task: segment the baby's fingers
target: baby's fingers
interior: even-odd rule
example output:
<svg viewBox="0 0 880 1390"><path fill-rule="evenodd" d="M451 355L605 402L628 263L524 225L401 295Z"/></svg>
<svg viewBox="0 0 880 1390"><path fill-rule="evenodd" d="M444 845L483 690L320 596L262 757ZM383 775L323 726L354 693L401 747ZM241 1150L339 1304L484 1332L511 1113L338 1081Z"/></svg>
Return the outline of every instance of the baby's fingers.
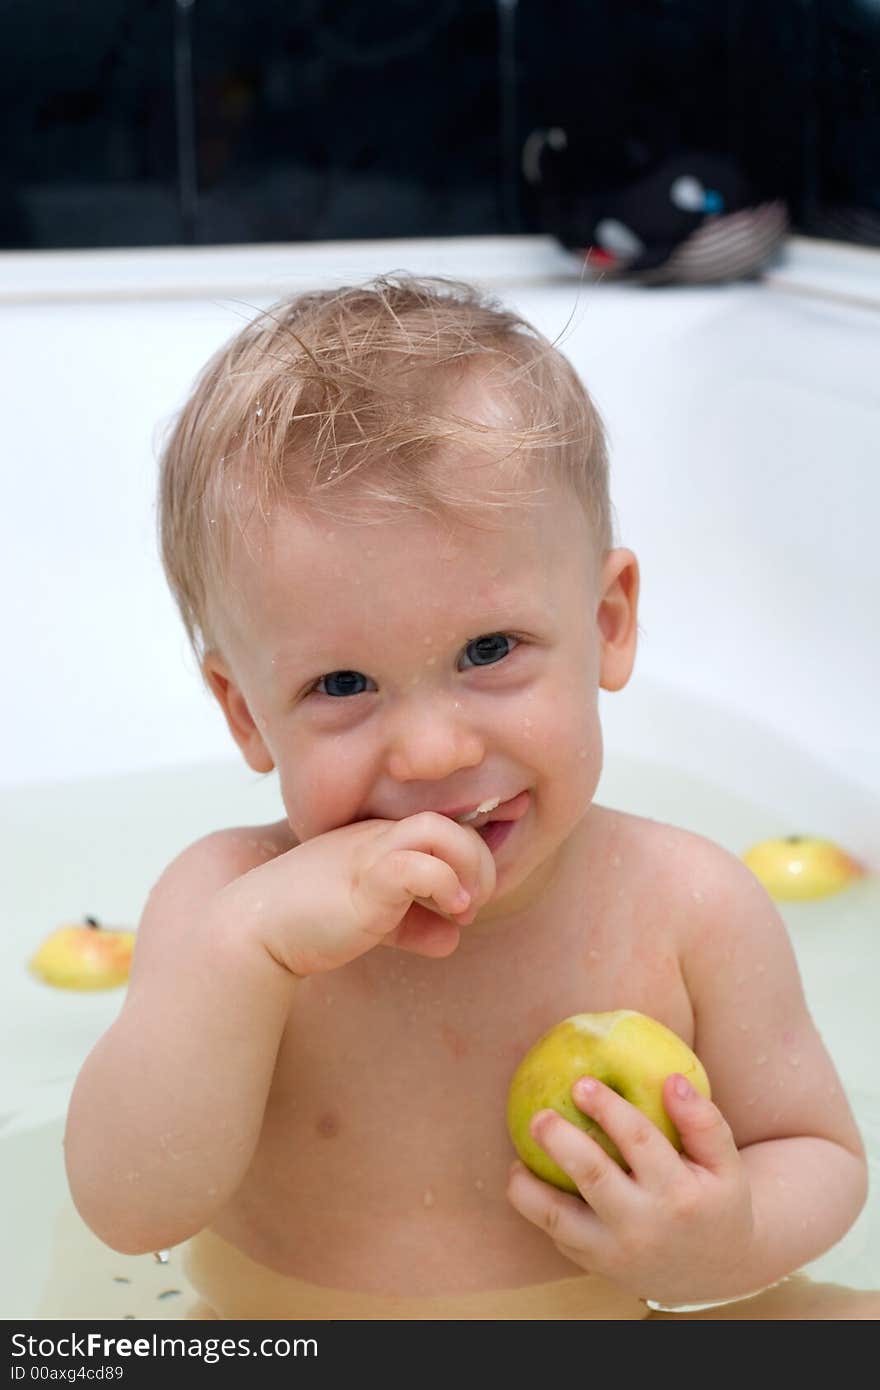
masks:
<svg viewBox="0 0 880 1390"><path fill-rule="evenodd" d="M531 1136L572 1180L583 1198L602 1221L613 1227L620 1225L631 1213L637 1198L633 1182L597 1142L553 1109L540 1110L532 1117L529 1127Z"/></svg>
<svg viewBox="0 0 880 1390"><path fill-rule="evenodd" d="M661 1189L676 1177L680 1167L680 1158L675 1148L657 1126L639 1109L610 1088L592 1077L583 1076L572 1087L572 1097L579 1108L594 1121L615 1144L636 1180L656 1190Z"/></svg>
<svg viewBox="0 0 880 1390"><path fill-rule="evenodd" d="M512 1205L522 1216L548 1235L567 1257L587 1268L600 1264L603 1247L607 1244L607 1236L599 1219L580 1197L566 1193L537 1178L517 1161L511 1167L508 1179L507 1196Z"/></svg>
<svg viewBox="0 0 880 1390"><path fill-rule="evenodd" d="M456 872L445 860L420 851L398 850L387 856L398 861L391 871L398 874L406 894L423 903L426 907L451 915L464 912L470 906L471 896Z"/></svg>
<svg viewBox="0 0 880 1390"><path fill-rule="evenodd" d="M665 1080L663 1091L664 1105L679 1134L684 1154L697 1164L715 1174L720 1174L739 1166L740 1160L735 1140L729 1125L717 1107L693 1088L685 1077L674 1073Z"/></svg>
<svg viewBox="0 0 880 1390"><path fill-rule="evenodd" d="M455 922L417 903L413 903L396 929L382 940L382 945L429 958L443 958L453 953L458 946L461 933Z"/></svg>
<svg viewBox="0 0 880 1390"><path fill-rule="evenodd" d="M364 881L360 886L361 894L368 897L367 909L389 909L388 931L393 930L400 918L392 917L396 909L402 915L413 901L419 901L429 910L451 916L465 912L470 904L470 896L455 871L445 860L419 851L395 849L379 858L364 876Z"/></svg>

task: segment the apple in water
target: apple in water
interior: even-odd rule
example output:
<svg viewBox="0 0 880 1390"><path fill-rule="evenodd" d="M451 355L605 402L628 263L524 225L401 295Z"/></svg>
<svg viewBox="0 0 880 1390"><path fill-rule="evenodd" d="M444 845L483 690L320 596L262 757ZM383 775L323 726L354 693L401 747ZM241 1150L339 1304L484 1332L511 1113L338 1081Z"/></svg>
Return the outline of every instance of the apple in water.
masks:
<svg viewBox="0 0 880 1390"><path fill-rule="evenodd" d="M662 1023L637 1011L625 1010L577 1014L562 1020L539 1039L522 1059L511 1080L507 1104L507 1125L515 1150L524 1164L539 1177L566 1191L577 1193L576 1184L529 1135L529 1120L541 1109L553 1109L595 1139L618 1164L627 1166L615 1144L596 1122L580 1110L570 1095L575 1081L584 1076L592 1076L615 1091L645 1114L680 1151L682 1143L663 1105L662 1086L669 1074L682 1073L698 1091L709 1099L711 1089L703 1066L688 1044Z"/></svg>
<svg viewBox="0 0 880 1390"><path fill-rule="evenodd" d="M133 931L102 926L95 917L87 916L82 923L61 926L49 935L28 962L31 973L45 983L58 988L81 991L110 989L125 983L129 976L135 938Z"/></svg>
<svg viewBox="0 0 880 1390"><path fill-rule="evenodd" d="M785 901L804 901L823 898L842 891L866 873L864 867L834 842L814 836L791 835L763 841L752 846L741 856L743 860L774 899Z"/></svg>

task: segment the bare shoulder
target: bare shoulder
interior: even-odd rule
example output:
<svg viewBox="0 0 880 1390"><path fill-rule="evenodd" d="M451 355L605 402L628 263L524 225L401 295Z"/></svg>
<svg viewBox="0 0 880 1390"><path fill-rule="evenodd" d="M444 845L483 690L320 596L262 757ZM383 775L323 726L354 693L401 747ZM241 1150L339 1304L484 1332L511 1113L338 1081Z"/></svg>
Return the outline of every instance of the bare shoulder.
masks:
<svg viewBox="0 0 880 1390"><path fill-rule="evenodd" d="M628 847L648 890L641 895L640 930L653 930L661 914L675 944L694 1019L694 1049L708 1072L714 1099L732 1127L739 1146L786 1135L813 1134L832 1139L859 1153L859 1140L841 1083L810 1013L788 928L773 899L738 856L704 835L634 816L623 816L614 827L622 863Z"/></svg>
<svg viewBox="0 0 880 1390"><path fill-rule="evenodd" d="M730 989L731 979L767 976L767 980L799 992L799 978L786 924L765 888L737 855L705 835L666 823L616 811L610 813L608 856L622 867L638 904L642 928L662 932L676 952L695 1007L703 995Z"/></svg>
<svg viewBox="0 0 880 1390"><path fill-rule="evenodd" d="M176 931L216 893L234 880L294 847L296 843L285 820L267 825L224 828L205 835L182 850L165 868L149 893L138 929L138 942L141 947L144 938Z"/></svg>
<svg viewBox="0 0 880 1390"><path fill-rule="evenodd" d="M742 903L774 909L762 886L741 859L707 836L672 824L625 812L603 808L608 853L627 870L627 878L646 889L658 905L674 909L677 921L686 927L689 922L699 923L708 910Z"/></svg>
<svg viewBox="0 0 880 1390"><path fill-rule="evenodd" d="M164 871L151 892L147 907L170 892L179 898L183 894L194 897L218 891L227 884L294 847L296 842L285 820L280 820L267 826L234 826L212 831L181 851Z"/></svg>

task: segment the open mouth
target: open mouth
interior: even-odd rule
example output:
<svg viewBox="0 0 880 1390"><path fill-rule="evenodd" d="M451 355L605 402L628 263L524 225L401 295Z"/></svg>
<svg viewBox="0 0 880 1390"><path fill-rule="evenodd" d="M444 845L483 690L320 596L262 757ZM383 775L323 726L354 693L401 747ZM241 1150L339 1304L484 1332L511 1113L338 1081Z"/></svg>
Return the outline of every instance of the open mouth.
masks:
<svg viewBox="0 0 880 1390"><path fill-rule="evenodd" d="M506 840L516 825L516 821L489 821L477 830L479 834L494 855Z"/></svg>
<svg viewBox="0 0 880 1390"><path fill-rule="evenodd" d="M505 802L501 802L499 798L492 798L484 801L472 811L456 818L459 823L469 825L477 831L493 853L505 842L517 821L523 817L528 809L530 800L530 793L527 789Z"/></svg>

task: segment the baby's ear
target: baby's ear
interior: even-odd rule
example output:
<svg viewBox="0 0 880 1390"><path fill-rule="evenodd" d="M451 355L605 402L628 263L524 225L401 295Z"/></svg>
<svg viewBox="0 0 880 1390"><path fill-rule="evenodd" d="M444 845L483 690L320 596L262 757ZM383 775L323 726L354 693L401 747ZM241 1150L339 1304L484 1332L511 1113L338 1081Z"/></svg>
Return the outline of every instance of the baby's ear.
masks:
<svg viewBox="0 0 880 1390"><path fill-rule="evenodd" d="M271 773L275 764L252 715L246 699L219 653L211 651L206 654L202 662L203 678L220 705L230 731L252 770L259 773Z"/></svg>
<svg viewBox="0 0 880 1390"><path fill-rule="evenodd" d="M599 683L602 688L611 691L621 690L630 678L635 658L638 619L637 615L640 579L638 562L632 551L618 548L609 552L604 563L600 583L600 599L597 612L597 624L600 649L600 670Z"/></svg>

